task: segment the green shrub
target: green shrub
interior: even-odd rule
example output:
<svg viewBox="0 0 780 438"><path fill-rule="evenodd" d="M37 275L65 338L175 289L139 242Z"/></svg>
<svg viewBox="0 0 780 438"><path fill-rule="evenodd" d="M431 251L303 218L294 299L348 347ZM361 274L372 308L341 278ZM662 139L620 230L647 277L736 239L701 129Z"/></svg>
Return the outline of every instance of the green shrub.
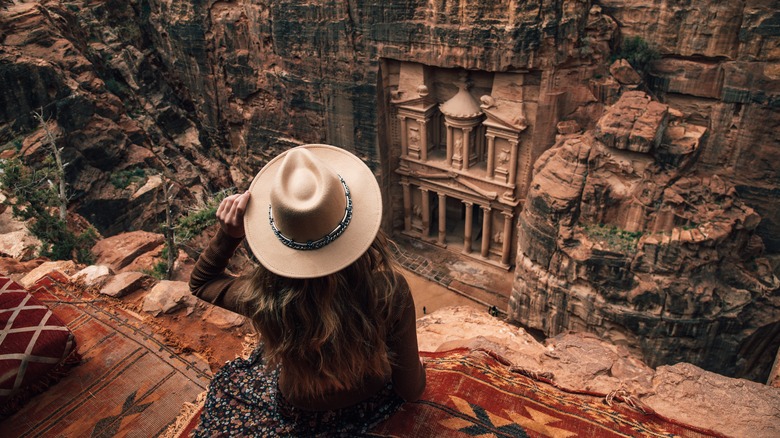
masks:
<svg viewBox="0 0 780 438"><path fill-rule="evenodd" d="M586 225L582 228L585 235L590 239L602 243L609 249L617 252L626 253L632 253L636 251L637 244L644 232L638 231L628 231L612 226L607 226L602 223L597 225Z"/></svg>
<svg viewBox="0 0 780 438"><path fill-rule="evenodd" d="M638 35L633 37L629 37L623 40L621 45L620 50L613 60L622 58L627 60L631 66L644 76L650 63L660 57L658 51L648 45L646 41Z"/></svg>
<svg viewBox="0 0 780 438"><path fill-rule="evenodd" d="M146 170L142 168L135 168L131 169L126 169L115 172L111 174L110 179L111 183L118 189L123 189L127 187L132 183L145 180L146 176Z"/></svg>
<svg viewBox="0 0 780 438"><path fill-rule="evenodd" d="M141 271L146 274L159 280L163 280L167 279L167 273L168 267L167 263L168 251L169 251L167 243L166 243L161 251L158 262L153 265L151 269L142 269Z"/></svg>
<svg viewBox="0 0 780 438"><path fill-rule="evenodd" d="M176 227L176 238L181 243L185 243L194 237L200 234L207 228L217 222L216 215L216 211L221 201L226 197L232 194L232 190L224 190L219 192L204 204L191 210L185 215L178 219Z"/></svg>
<svg viewBox="0 0 780 438"><path fill-rule="evenodd" d="M163 260L158 262L150 269L142 269L143 273L152 277L158 280L163 280L167 279L167 262Z"/></svg>
<svg viewBox="0 0 780 438"><path fill-rule="evenodd" d="M105 81L105 85L106 89L117 96L121 97L127 94L127 87L125 84L118 81L114 79L109 79Z"/></svg>

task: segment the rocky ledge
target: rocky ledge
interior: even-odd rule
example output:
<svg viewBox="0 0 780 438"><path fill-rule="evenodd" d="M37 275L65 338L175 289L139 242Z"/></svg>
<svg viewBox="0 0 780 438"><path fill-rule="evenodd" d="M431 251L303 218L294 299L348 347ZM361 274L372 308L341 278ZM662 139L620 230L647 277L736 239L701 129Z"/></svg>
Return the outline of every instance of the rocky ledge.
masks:
<svg viewBox="0 0 780 438"><path fill-rule="evenodd" d="M545 377L552 380L556 386L566 390L602 394L613 394L617 391L624 396L631 396L660 415L694 426L711 430L727 436L747 437L780 435L780 389L741 379L730 378L704 370L688 363L661 366L654 370L632 356L627 349L607 343L590 334L567 332L540 343L524 330L469 307L453 307L439 310L418 320L418 335L421 351L441 351L459 347L484 348L499 354L525 373Z"/></svg>

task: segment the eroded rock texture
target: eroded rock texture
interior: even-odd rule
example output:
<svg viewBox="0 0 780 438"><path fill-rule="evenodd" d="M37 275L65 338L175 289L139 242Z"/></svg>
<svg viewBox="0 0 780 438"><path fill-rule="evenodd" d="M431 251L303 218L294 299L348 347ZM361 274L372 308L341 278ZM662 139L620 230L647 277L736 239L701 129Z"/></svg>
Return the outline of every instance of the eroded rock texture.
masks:
<svg viewBox="0 0 780 438"><path fill-rule="evenodd" d="M731 2L690 2L685 4L669 1L644 4L602 0L603 10L620 23L622 36L641 36L663 55L650 69L650 80L654 89L664 101L683 111L687 116L709 127L710 139L703 146L700 167L733 181L742 198L763 217L758 229L768 248L775 252L780 250L780 228L777 163L780 156L777 137L780 130L780 63L780 19L777 2L769 0L751 0Z"/></svg>
<svg viewBox="0 0 780 438"><path fill-rule="evenodd" d="M180 201L186 201L225 180L226 170L214 166L215 156L206 159L198 128L199 122L188 114L189 102L180 96L165 79L156 51L152 50L142 28L137 4L122 2L48 2L10 2L0 8L0 83L0 140L7 146L3 156L21 155L29 162L39 161L48 154L41 128L34 115L37 111L46 119L67 164L66 170L72 207L105 233L111 234L128 229L156 229L162 214L157 187L148 186L148 179L165 167L175 171Z"/></svg>
<svg viewBox="0 0 780 438"><path fill-rule="evenodd" d="M776 328L780 309L780 282L774 275L756 230L761 217L738 197L735 189L718 176L696 170L695 162L706 139L706 128L683 121L678 112L638 91L628 91L608 109L593 131L562 136L536 163L535 173L519 226L519 251L514 289L510 304L512 318L551 335L567 330L591 331L622 346L637 347L651 366L685 361L726 374L766 379L777 348Z"/></svg>
<svg viewBox="0 0 780 438"><path fill-rule="evenodd" d="M726 2L509 1L477 2L382 1L130 0L0 1L0 141L8 146L3 156L23 154L32 162L46 154L32 111L42 107L70 164L67 175L73 196L71 206L108 235L131 229L156 230L161 217L159 168L164 167L176 173L179 210L217 189L232 186L245 187L258 168L278 152L305 141L337 144L360 155L373 167L382 185L387 231L398 230L403 222L403 203L397 170L400 151L389 115L399 63L417 63L454 77L468 70L477 78L503 73L524 75L522 109L528 126L519 139L527 169L539 159L535 181L520 181L525 211L520 221L513 317L551 333L574 327L599 332L617 342L635 343L661 363L682 358L709 367L720 354L724 371L754 373L778 340L774 270L761 255L780 253L779 92L780 30L776 2L765 0ZM643 78L610 56L622 39L639 35L661 54ZM651 90L652 99L632 91ZM556 142L556 130L567 136Z"/></svg>

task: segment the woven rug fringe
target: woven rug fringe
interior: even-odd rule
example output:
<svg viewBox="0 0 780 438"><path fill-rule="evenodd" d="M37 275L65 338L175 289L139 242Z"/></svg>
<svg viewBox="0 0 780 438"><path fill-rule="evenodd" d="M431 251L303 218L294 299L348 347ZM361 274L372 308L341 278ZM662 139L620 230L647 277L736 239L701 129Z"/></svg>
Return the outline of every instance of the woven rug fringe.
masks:
<svg viewBox="0 0 780 438"><path fill-rule="evenodd" d="M200 409L205 403L207 391L202 391L193 403L184 403L179 414L163 433L158 436L158 438L178 438L189 424L192 420L194 415L198 413Z"/></svg>
<svg viewBox="0 0 780 438"><path fill-rule="evenodd" d="M236 356L241 358L246 359L250 357L257 347L259 343L259 336L254 332L247 336L242 344L242 349L241 353Z"/></svg>
<svg viewBox="0 0 780 438"><path fill-rule="evenodd" d="M612 391L605 396L605 403L611 407L613 401L620 401L646 415L658 415L655 411L623 388L619 388Z"/></svg>

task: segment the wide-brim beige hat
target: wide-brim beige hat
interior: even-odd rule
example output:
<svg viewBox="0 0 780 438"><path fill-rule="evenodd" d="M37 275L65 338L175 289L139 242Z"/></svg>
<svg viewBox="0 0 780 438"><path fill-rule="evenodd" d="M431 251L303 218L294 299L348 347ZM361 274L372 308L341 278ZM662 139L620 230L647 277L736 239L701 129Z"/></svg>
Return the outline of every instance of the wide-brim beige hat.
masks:
<svg viewBox="0 0 780 438"><path fill-rule="evenodd" d="M291 149L276 157L259 171L249 189L251 193L244 219L246 238L252 251L262 265L273 273L290 278L313 278L329 275L350 265L367 250L377 235L382 217L382 203L380 189L373 173L362 160L346 150L324 144L308 144Z"/></svg>

